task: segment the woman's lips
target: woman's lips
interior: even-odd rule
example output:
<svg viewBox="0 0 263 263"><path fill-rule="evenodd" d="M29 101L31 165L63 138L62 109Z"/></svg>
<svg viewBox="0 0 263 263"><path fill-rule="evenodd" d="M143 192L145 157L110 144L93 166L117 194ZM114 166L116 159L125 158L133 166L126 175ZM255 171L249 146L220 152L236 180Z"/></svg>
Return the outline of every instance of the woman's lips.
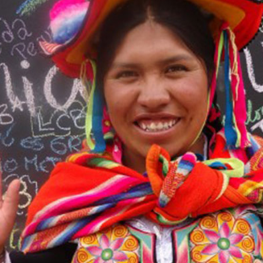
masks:
<svg viewBox="0 0 263 263"><path fill-rule="evenodd" d="M157 133L170 130L171 129L179 122L180 118L176 117L173 118L169 118L151 119L141 119L135 122L138 127L142 130L149 133Z"/></svg>

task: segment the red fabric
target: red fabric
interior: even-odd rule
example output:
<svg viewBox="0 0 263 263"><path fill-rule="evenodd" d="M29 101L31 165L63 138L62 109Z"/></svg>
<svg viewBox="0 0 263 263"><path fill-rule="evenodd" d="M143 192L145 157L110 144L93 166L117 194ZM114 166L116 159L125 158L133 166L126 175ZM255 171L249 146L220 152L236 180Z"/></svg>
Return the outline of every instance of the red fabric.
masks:
<svg viewBox="0 0 263 263"><path fill-rule="evenodd" d="M40 190L30 206L26 223L27 226L31 222L35 214L47 205L61 198L79 194L90 190L104 182L116 174L116 172L111 170L99 169L95 169L81 165L73 163L67 162L61 162L56 165L50 176L50 177ZM126 171L129 176L140 177L141 181L144 182L146 181L145 177L136 172L135 171L132 175L129 168L122 167L122 173Z"/></svg>
<svg viewBox="0 0 263 263"><path fill-rule="evenodd" d="M57 53L53 55L52 59L63 73L70 77L74 78L78 78L80 75L80 70L81 62L72 63L68 61L68 57L78 49L78 53L83 56L83 62L85 57L92 59L96 59L96 52L92 39L95 32L91 32L92 25L97 22L100 13L107 4L108 0L93 0L90 7L82 28L81 32L69 43L65 44ZM249 0L222 0L218 2L224 2L238 7L244 11L244 18L234 30L233 30L236 36L236 43L239 50L241 49L250 42L258 31L261 22L261 18L263 13L263 4L259 4ZM85 51L84 48L79 49L79 46L85 47Z"/></svg>
<svg viewBox="0 0 263 263"><path fill-rule="evenodd" d="M240 205L254 202L242 195L239 190L239 185L247 180L243 178L232 178L224 193L222 191L224 180L223 174L219 171L211 168L202 163L197 163L188 177L184 182L177 190L175 195L167 205L162 209L158 204L158 200L164 177L159 171L161 170L154 160L159 160L159 156L160 152L166 152L158 146L153 146L147 157L147 164L148 178L124 166L120 166L110 169L95 167L86 167L87 160L95 156L87 154L77 159L77 163L59 163L51 174L50 178L42 188L30 207L28 214L27 225L31 222L35 214L47 205L61 198L82 193L92 189L96 187L117 174L121 174L138 179L141 183L150 182L153 190L153 194L148 196L146 202L133 205L129 210L108 222L113 223L146 213L149 217L158 222L156 213L161 215L168 220L175 221L180 221L190 216L195 217L199 215L214 212L224 208L234 207ZM263 174L261 170L254 173L253 181L257 182L263 179ZM168 153L164 153L170 160ZM112 194L108 193L109 197Z"/></svg>

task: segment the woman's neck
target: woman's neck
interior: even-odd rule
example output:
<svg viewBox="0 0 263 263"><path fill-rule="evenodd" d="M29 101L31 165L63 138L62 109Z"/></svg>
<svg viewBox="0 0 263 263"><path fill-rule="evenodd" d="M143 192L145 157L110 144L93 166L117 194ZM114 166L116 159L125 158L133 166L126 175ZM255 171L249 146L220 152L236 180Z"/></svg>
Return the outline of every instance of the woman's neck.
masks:
<svg viewBox="0 0 263 263"><path fill-rule="evenodd" d="M146 156L143 156L138 153L135 153L131 151L125 147L123 147L123 154L122 161L124 165L142 174L143 173L146 171ZM204 151L205 139L204 135L201 135L199 139L197 140L195 144L190 147L187 151L204 155ZM184 154L185 153L181 154L177 155L179 156L173 156L173 160L174 159Z"/></svg>
<svg viewBox="0 0 263 263"><path fill-rule="evenodd" d="M128 149L124 147L123 152L123 156L122 161L124 165L142 174L146 171L146 157L142 156L139 154L133 153L133 152L128 150Z"/></svg>

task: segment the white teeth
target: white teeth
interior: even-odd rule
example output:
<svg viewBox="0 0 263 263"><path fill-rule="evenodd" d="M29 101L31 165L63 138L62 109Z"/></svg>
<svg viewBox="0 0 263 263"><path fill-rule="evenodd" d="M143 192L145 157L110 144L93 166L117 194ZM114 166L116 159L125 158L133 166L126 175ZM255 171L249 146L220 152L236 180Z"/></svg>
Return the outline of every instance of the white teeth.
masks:
<svg viewBox="0 0 263 263"><path fill-rule="evenodd" d="M149 129L154 131L157 127L156 127L155 123L151 123L149 127L146 127Z"/></svg>
<svg viewBox="0 0 263 263"><path fill-rule="evenodd" d="M165 122L161 122L157 123L153 122L149 124L145 124L144 122L138 122L139 127L145 131L151 132L162 131L167 130L174 126L177 122L179 120L174 120L176 119Z"/></svg>
<svg viewBox="0 0 263 263"><path fill-rule="evenodd" d="M157 128L158 130L162 130L164 127L162 123L158 123Z"/></svg>

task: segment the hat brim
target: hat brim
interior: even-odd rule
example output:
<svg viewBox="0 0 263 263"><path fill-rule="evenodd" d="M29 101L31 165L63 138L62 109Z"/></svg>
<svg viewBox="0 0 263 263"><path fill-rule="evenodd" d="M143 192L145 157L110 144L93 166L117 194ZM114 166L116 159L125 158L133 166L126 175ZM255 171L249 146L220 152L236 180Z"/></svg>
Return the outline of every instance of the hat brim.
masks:
<svg viewBox="0 0 263 263"><path fill-rule="evenodd" d="M47 55L51 56L53 60L63 73L70 77L77 78L80 76L80 70L82 62L86 59L96 59L96 35L101 25L109 13L120 4L128 0L117 0L113 1L109 0L91 0L88 11L85 18L81 29L75 37L65 44L60 44L41 42L40 45L45 53ZM189 0L204 10L214 15L214 18L211 22L211 29L215 40L216 38L222 21L228 22L236 37L236 43L239 50L248 44L254 37L260 27L263 11L263 4L247 0Z"/></svg>

